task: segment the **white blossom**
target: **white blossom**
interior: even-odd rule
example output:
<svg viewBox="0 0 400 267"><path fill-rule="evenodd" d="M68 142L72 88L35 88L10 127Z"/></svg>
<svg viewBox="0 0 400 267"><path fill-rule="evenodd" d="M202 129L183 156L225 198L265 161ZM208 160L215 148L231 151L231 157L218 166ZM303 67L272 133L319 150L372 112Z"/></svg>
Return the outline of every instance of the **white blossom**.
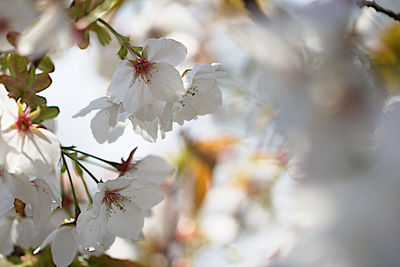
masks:
<svg viewBox="0 0 400 267"><path fill-rule="evenodd" d="M213 65L202 63L200 64L196 64L190 72L186 76L185 86L186 92L179 104L176 104L176 110L174 114L174 121L182 125L186 119L186 122L197 117L197 115L203 115L216 112L220 107L222 103L222 99L221 92L216 83L216 78L225 77L227 74L220 69L220 65Z"/></svg>
<svg viewBox="0 0 400 267"><path fill-rule="evenodd" d="M52 1L43 12L37 21L26 29L22 34L18 41L17 48L18 53L25 56L31 55L35 58L40 58L48 52L53 52L64 51L72 45L71 30L65 13L64 13L62 1Z"/></svg>
<svg viewBox="0 0 400 267"><path fill-rule="evenodd" d="M12 47L6 40L6 35L11 31L21 31L34 20L37 13L34 7L34 1L28 0L2 0L0 3L0 50L6 50Z"/></svg>
<svg viewBox="0 0 400 267"><path fill-rule="evenodd" d="M6 144L0 147L0 153L5 157L3 168L9 172L15 174L24 174L37 177L51 173L54 169L60 158L60 146L58 141L54 134L47 130L39 127L32 122L32 118L37 115L37 111L31 113L30 107L23 107L23 105L8 97L7 92L4 87L0 86L0 138Z"/></svg>
<svg viewBox="0 0 400 267"><path fill-rule="evenodd" d="M77 231L82 244L86 248L94 248L103 242L105 237L110 234L128 239L138 239L143 228L145 212L152 207L162 201L163 194L158 184L142 179L138 179L126 176L122 176L116 179L97 184L100 191L95 194L93 205L79 215L77 222Z"/></svg>
<svg viewBox="0 0 400 267"><path fill-rule="evenodd" d="M171 39L160 38L162 39L149 39L146 43L143 49L142 57L131 61L127 60L123 60L118 63L117 69L113 76L112 81L107 93L115 103L123 103L127 111L136 118L143 121L152 121L157 117L161 119L166 102L170 102L179 101L184 93L184 87L179 73L175 66L182 62L186 55L186 48L180 43Z"/></svg>

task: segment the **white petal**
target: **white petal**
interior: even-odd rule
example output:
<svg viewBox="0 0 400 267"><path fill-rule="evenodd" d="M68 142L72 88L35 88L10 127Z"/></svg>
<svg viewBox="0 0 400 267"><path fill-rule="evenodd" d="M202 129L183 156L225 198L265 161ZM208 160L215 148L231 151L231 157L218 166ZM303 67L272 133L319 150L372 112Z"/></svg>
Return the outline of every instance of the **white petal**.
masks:
<svg viewBox="0 0 400 267"><path fill-rule="evenodd" d="M80 242L84 248L92 248L100 245L106 232L107 214L105 210L101 208L102 194L96 192L95 201L93 206L82 212L78 217L76 229Z"/></svg>
<svg viewBox="0 0 400 267"><path fill-rule="evenodd" d="M114 127L109 127L107 137L107 141L108 143L112 143L116 141L120 136L122 136L126 127L127 123L118 122L116 126Z"/></svg>
<svg viewBox="0 0 400 267"><path fill-rule="evenodd" d="M182 97L185 91L183 85L183 83L179 73L174 67L167 63L161 62L159 63L155 63L153 67L151 80L149 86L149 88L153 96L161 100L169 102L179 101Z"/></svg>
<svg viewBox="0 0 400 267"><path fill-rule="evenodd" d="M34 188L36 192L36 199L38 200L31 203L33 215L33 219L34 219L36 223L43 224L49 221L51 214L53 205L59 197L54 194L50 186L42 179L36 179L32 182L35 184Z"/></svg>
<svg viewBox="0 0 400 267"><path fill-rule="evenodd" d="M54 264L58 267L65 267L69 266L75 257L77 252L78 246L77 242L75 240L72 232L74 227L72 226L65 226L60 228L58 232L51 245L52 256Z"/></svg>
<svg viewBox="0 0 400 267"><path fill-rule="evenodd" d="M91 127L92 133L96 140L98 142L101 144L107 141L111 143L117 140L123 133L126 127L126 123L118 122L113 126L110 125L110 116L109 109L103 109L96 113L96 114L91 121L90 125Z"/></svg>
<svg viewBox="0 0 400 267"><path fill-rule="evenodd" d="M193 85L196 86L197 90L196 94L192 96L184 97L184 104L193 109L197 112L197 115L201 115L213 113L217 111L220 107L222 103L222 99L221 92L218 87L215 80L206 80L200 79L202 80L195 80Z"/></svg>
<svg viewBox="0 0 400 267"><path fill-rule="evenodd" d="M161 114L163 106L163 103L154 97L150 91L148 85L141 79L136 79L134 86L131 89L126 96L124 103L126 110L139 120L147 121L151 121Z"/></svg>
<svg viewBox="0 0 400 267"><path fill-rule="evenodd" d="M35 254L36 254L41 250L51 243L56 237L60 228L57 228L48 235L43 241L40 245L40 246L36 248L33 252Z"/></svg>
<svg viewBox="0 0 400 267"><path fill-rule="evenodd" d="M60 150L60 145L54 134L47 130L43 129L37 129L38 132L32 132L26 135L24 139L20 138L23 145L22 148L22 153L13 150L8 153L6 159L6 168L8 172L16 174L23 173L37 177L47 174L53 171L60 158L61 153Z"/></svg>
<svg viewBox="0 0 400 267"><path fill-rule="evenodd" d="M0 177L0 219L13 207L14 197L11 195L10 190L7 184L3 182L3 180L1 176Z"/></svg>
<svg viewBox="0 0 400 267"><path fill-rule="evenodd" d="M61 197L60 184L60 179L59 172L57 172L57 174L55 169L54 172L52 172L46 175L41 176L41 177L47 184L52 192L53 193L51 193L58 207L61 207L62 201ZM54 206L51 208L55 208Z"/></svg>
<svg viewBox="0 0 400 267"><path fill-rule="evenodd" d="M142 210L146 210L151 208L161 202L164 198L164 193L160 190L160 185L152 182L147 181L144 179L133 179L132 185L125 189L120 191L120 194L129 197L133 196L132 201L136 203Z"/></svg>
<svg viewBox="0 0 400 267"><path fill-rule="evenodd" d="M108 221L107 226L108 231L113 234L127 239L138 239L141 233L143 227L144 221L144 217L142 209L136 204L132 201L130 201L125 203L123 211L117 207L113 206L112 210L110 213L110 217Z"/></svg>
<svg viewBox="0 0 400 267"><path fill-rule="evenodd" d="M2 117L2 114L5 113L13 114L16 119L18 108L16 101L8 96L8 92L5 88L1 83L0 88L0 117ZM8 127L10 125L8 125L4 127Z"/></svg>
<svg viewBox="0 0 400 267"><path fill-rule="evenodd" d="M22 218L18 221L17 222L15 226L15 244L18 245L24 249L28 249L32 247L32 243L31 241L32 233L37 229L35 229L33 220L25 217L26 218Z"/></svg>
<svg viewBox="0 0 400 267"><path fill-rule="evenodd" d="M105 142L107 139L109 129L108 128L110 127L108 123L109 119L109 115L107 111L103 110L98 111L91 121L90 125L92 132L92 133L96 140L98 142L101 144Z"/></svg>
<svg viewBox="0 0 400 267"><path fill-rule="evenodd" d="M133 129L135 133L139 134L146 140L151 142L155 142L157 138L158 132L158 125L157 118L154 120L150 122L146 122L138 120L134 118L130 118L131 124L132 122Z"/></svg>
<svg viewBox="0 0 400 267"><path fill-rule="evenodd" d="M73 118L81 117L86 115L92 111L112 106L113 104L109 97L105 96L96 99L90 102L88 106L82 109L77 113L74 116L73 114Z"/></svg>
<svg viewBox="0 0 400 267"><path fill-rule="evenodd" d="M98 189L104 192L105 191L118 191L125 188L129 187L132 183L132 179L128 179L122 176L123 177L119 177L113 180L109 180L103 183L101 183L97 184ZM101 198L100 201L102 200Z"/></svg>
<svg viewBox="0 0 400 267"><path fill-rule="evenodd" d="M0 241L1 239L0 246L0 254L3 255L8 255L12 253L13 251L13 244L11 236L11 230L14 220L13 218L5 217L3 217L0 221Z"/></svg>
<svg viewBox="0 0 400 267"><path fill-rule="evenodd" d="M125 60L121 60L118 64L115 72L112 78L112 81L107 91L107 95L111 98L113 102L117 104L121 103L124 99L127 92L132 86L134 82L134 70L132 65L129 61Z"/></svg>
<svg viewBox="0 0 400 267"><path fill-rule="evenodd" d="M172 130L173 117L173 113L174 103L172 102L167 102L164 108L162 115L160 119L160 127L163 132L167 132Z"/></svg>
<svg viewBox="0 0 400 267"><path fill-rule="evenodd" d="M161 39L148 39L143 50L144 59L145 58L153 62L164 62L175 66L181 63L185 58L187 53L187 49L183 44L172 39L161 38Z"/></svg>
<svg viewBox="0 0 400 267"><path fill-rule="evenodd" d="M125 176L131 176L153 182L160 185L172 173L173 169L165 160L157 156L150 155L146 157L137 163L134 168L126 172Z"/></svg>

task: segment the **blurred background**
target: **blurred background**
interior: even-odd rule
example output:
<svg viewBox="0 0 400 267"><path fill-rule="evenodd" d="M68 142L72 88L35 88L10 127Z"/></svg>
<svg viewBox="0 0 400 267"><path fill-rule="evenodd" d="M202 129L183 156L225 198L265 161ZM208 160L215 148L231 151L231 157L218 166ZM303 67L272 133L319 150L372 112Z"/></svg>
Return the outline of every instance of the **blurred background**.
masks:
<svg viewBox="0 0 400 267"><path fill-rule="evenodd" d="M76 46L57 52L52 56L55 66L51 87L43 93L49 104L59 107L61 112L54 122L55 132L63 146L75 145L79 149L113 161L126 158L136 146L135 158L139 159L151 154L161 156L177 170L163 185L166 197L145 221L144 238L135 243L119 238L106 253L114 258L131 260L145 266L157 267L222 266L398 266L398 241L400 215L396 207L398 197L397 164L398 101L395 97L400 89L400 24L370 8L360 8L345 1L270 0L260 1L230 0L118 0L115 9L106 19L121 34L130 36L132 45L141 45L149 38L169 37L183 43L188 49L187 59L178 68L181 73L198 62L220 62L229 76L217 81L223 93L223 106L217 114L203 116L182 126L174 125L174 130L155 143L147 142L128 125L123 136L114 143L97 144L89 127L93 115L76 119L71 117L94 99L104 95L119 60L117 53L119 46L114 37L110 45L103 47L93 37L87 50ZM0 37L3 17L14 16L11 12L24 12L25 21L17 21L12 29L21 31L41 13L26 7L34 1L0 0ZM93 164L86 164L96 176L106 180L117 176L112 170ZM389 9L400 11L400 1L380 0L380 4ZM96 185L85 177L90 190L96 191ZM17 1L25 7L17 10L13 1ZM389 109L394 110L389 117L383 110ZM78 189L83 201L84 187Z"/></svg>

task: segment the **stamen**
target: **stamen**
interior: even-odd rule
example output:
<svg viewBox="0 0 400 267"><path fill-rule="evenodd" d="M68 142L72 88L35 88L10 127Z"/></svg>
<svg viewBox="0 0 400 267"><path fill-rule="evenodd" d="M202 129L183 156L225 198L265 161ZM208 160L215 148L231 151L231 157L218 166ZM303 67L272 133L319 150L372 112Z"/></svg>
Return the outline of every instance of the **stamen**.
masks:
<svg viewBox="0 0 400 267"><path fill-rule="evenodd" d="M32 124L31 120L29 116L30 110L30 108L28 108L22 113L18 114L18 117L16 122L15 125L19 133L25 133L29 132L32 126Z"/></svg>
<svg viewBox="0 0 400 267"><path fill-rule="evenodd" d="M125 202L130 200L130 198L128 197L123 196L116 191L114 190L110 190L112 191L106 191L104 196L103 201L104 202L106 203L108 209L112 209L112 204L113 204L119 209L124 212L126 210L124 201Z"/></svg>
<svg viewBox="0 0 400 267"><path fill-rule="evenodd" d="M146 83L150 83L151 75L152 77L151 72L153 68L153 63L147 60L142 58L138 58L134 63L134 68L136 77L143 79Z"/></svg>

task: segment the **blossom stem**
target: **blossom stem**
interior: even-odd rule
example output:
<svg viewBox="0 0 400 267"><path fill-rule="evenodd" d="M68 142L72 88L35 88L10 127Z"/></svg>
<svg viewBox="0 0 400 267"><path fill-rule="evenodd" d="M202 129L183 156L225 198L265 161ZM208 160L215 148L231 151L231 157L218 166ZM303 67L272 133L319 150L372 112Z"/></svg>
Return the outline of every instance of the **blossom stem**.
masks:
<svg viewBox="0 0 400 267"><path fill-rule="evenodd" d="M400 13L396 13L391 10L385 8L379 5L379 4L372 0L358 0L357 2L360 7L369 7L375 9L375 11L380 12L390 17L395 20L400 21Z"/></svg>
<svg viewBox="0 0 400 267"><path fill-rule="evenodd" d="M81 154L92 158L100 161L110 165L114 167L115 167L116 163L117 165L118 163L106 160L99 157L93 155L76 149L72 147L60 147L64 150L68 150L76 152ZM67 152L66 154L68 154Z"/></svg>
<svg viewBox="0 0 400 267"><path fill-rule="evenodd" d="M75 162L90 176L97 184L101 182L88 170L88 169L75 158L71 156L67 153L63 152L62 154L66 155L68 157Z"/></svg>
<svg viewBox="0 0 400 267"><path fill-rule="evenodd" d="M81 211L80 210L78 202L76 195L75 189L73 184L71 175L67 164L65 158L65 153L61 153L62 158L63 162L64 166L65 165L69 180L71 187L71 189L73 196L75 208L75 217L76 219L79 215Z"/></svg>
<svg viewBox="0 0 400 267"><path fill-rule="evenodd" d="M104 20L100 18L98 18L97 21L103 24L117 39L121 46L125 47L130 53L134 58L139 57L140 59L140 54L136 51L132 49L126 41L126 40L130 40L128 38L120 34L110 25Z"/></svg>

